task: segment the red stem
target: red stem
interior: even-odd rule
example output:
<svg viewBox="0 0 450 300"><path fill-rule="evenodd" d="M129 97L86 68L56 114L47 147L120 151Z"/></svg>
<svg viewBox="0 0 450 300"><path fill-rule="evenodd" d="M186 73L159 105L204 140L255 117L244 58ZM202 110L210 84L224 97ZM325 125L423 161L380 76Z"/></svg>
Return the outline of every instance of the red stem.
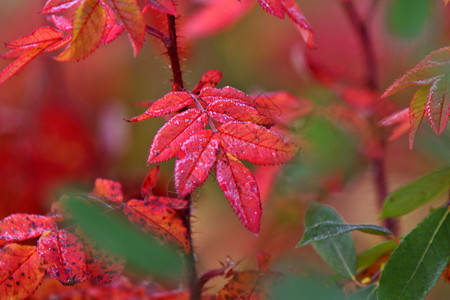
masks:
<svg viewBox="0 0 450 300"><path fill-rule="evenodd" d="M170 43L167 49L171 64L171 67L173 75L173 84L172 91L178 91L183 90L184 86L183 82L179 56L178 51L177 35L176 28L176 19L173 15L167 14L168 30L169 39Z"/></svg>

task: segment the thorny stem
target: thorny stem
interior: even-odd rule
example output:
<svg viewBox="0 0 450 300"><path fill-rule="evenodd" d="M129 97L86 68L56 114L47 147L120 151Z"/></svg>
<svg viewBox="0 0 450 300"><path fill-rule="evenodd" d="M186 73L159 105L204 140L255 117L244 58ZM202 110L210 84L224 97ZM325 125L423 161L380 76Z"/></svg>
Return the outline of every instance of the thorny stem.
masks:
<svg viewBox="0 0 450 300"><path fill-rule="evenodd" d="M370 89L375 91L378 87L377 80L377 67L373 45L371 37L369 33L367 21L372 18L373 12L379 2L378 0L374 0L367 15L369 19L365 20L361 19L352 0L341 0L342 7L358 37L361 48L362 54L365 58L366 70L365 86ZM378 206L381 208L388 193L386 176L385 161L386 142L379 129L376 121L371 120L373 130L376 134L381 154L372 159L375 185L376 185ZM386 218L384 222L386 227L396 236L398 229L396 224L393 219Z"/></svg>
<svg viewBox="0 0 450 300"><path fill-rule="evenodd" d="M168 28L168 36L162 32L155 28L148 26L147 25L146 32L162 40L167 49L167 53L170 60L170 64L173 76L173 82L172 91L182 91L184 88L178 50L176 26L176 19L173 15L167 14ZM183 216L183 222L186 229L189 243L189 252L184 255L188 282L188 286L190 293L190 300L200 300L201 296L201 290L198 284L198 279L192 236L191 220L192 206L192 198L190 194L184 198L188 201L188 205Z"/></svg>

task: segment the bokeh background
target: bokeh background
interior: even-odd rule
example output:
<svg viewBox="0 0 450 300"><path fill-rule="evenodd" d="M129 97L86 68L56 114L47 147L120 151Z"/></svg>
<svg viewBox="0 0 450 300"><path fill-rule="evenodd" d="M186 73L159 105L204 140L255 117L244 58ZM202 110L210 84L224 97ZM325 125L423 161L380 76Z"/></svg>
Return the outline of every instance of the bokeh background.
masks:
<svg viewBox="0 0 450 300"><path fill-rule="evenodd" d="M348 223L367 223L380 224L372 170L364 148L361 134L323 112L334 106L354 107L338 93L340 87L358 87L362 83L365 66L357 38L337 0L297 1L315 31L316 49L307 49L292 21L275 19L257 6L230 0L230 5L245 5L249 8L241 12L242 16L215 32L201 31L214 25L203 24L198 31L183 32L181 40L185 85L191 89L203 73L211 69L221 70L224 76L219 86L229 85L249 93L285 90L316 105L314 111L290 124L290 134L303 146L300 155L279 172L272 187L264 198L261 235L255 237L241 225L212 175L195 194L194 244L197 251L200 272L217 267L228 255L237 261L243 259L241 267L255 267L255 253L262 250L273 255L274 267L304 270L314 268L328 275L334 274L309 247L294 249L303 232L303 216L307 203L325 194L320 200L336 209ZM127 123L122 120L138 114L145 108L134 106L135 102L159 98L171 89L168 61L159 42L149 37L139 55L134 59L127 37L123 35L109 45L100 47L93 55L78 63L58 63L48 54L41 56L28 65L23 72L0 87L0 214L2 218L15 212L44 213L60 195L74 191L91 191L95 177L109 178L123 183L125 194L130 198L139 194L139 187L147 171L146 158L153 136L165 120L161 118L134 124ZM442 1L419 0L413 1L400 0L380 1L372 14L368 15L372 1L356 1L360 14L371 18L370 25L377 61L379 92L433 50L450 44L450 6L444 7ZM434 169L450 163L450 141L449 128L440 136L434 136L428 122L423 123L412 151L408 149L407 135L389 143L386 155L388 187L391 191ZM45 1L37 0L1 0L0 5L0 41L11 41L47 23L44 16L38 13ZM428 213L429 207L444 203L446 195L442 195L429 205L400 218L398 222L402 233L408 232ZM173 160L161 164L161 174L156 192L163 195L176 196L173 185ZM179 29L196 21L195 12L209 1L179 0L180 9L184 12ZM406 108L415 89L410 89L388 98L386 113ZM357 250L361 251L383 239L354 232ZM430 299L441 299L450 292L449 286L440 281L432 292ZM334 79L334 89L319 82L313 70L319 70ZM150 21L159 25L161 21L156 15L147 15ZM5 67L9 62L1 60L0 67ZM263 174L272 170L258 170Z"/></svg>

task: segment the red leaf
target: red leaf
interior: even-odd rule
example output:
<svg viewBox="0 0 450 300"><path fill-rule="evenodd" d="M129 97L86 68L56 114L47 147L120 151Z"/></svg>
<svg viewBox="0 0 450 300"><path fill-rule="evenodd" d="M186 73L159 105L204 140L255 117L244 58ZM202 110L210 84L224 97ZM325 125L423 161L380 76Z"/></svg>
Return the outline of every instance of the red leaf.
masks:
<svg viewBox="0 0 450 300"><path fill-rule="evenodd" d="M236 121L248 121L260 125L269 125L273 124L270 118L260 113L254 108L249 106L242 103L231 100L225 99L220 99L210 103L207 107L208 115L215 120L222 123L226 123Z"/></svg>
<svg viewBox="0 0 450 300"><path fill-rule="evenodd" d="M264 10L265 10L271 14L281 19L284 18L284 14L283 7L280 0L258 0L258 1Z"/></svg>
<svg viewBox="0 0 450 300"><path fill-rule="evenodd" d="M291 20L295 22L298 26L297 28L305 41L308 47L313 48L314 46L313 35L313 31L309 23L304 16L302 12L295 1L296 0L280 0L283 9Z"/></svg>
<svg viewBox="0 0 450 300"><path fill-rule="evenodd" d="M79 239L73 234L64 230L60 230L56 232L47 232L39 238L37 249L45 268L46 272L52 277L59 280L63 285L73 285L87 280L87 269L83 250L83 246Z"/></svg>
<svg viewBox="0 0 450 300"><path fill-rule="evenodd" d="M116 17L114 11L109 6L105 5L103 7L105 8L106 14L106 23L104 32L101 41L102 44L106 44L111 42L117 38L123 31L124 27L119 24L117 24L116 19Z"/></svg>
<svg viewBox="0 0 450 300"><path fill-rule="evenodd" d="M148 118L162 116L179 110L191 104L194 100L188 92L170 92L163 97L155 101L152 106L149 107L144 113L140 115L127 120L129 122L139 122L148 119Z"/></svg>
<svg viewBox="0 0 450 300"><path fill-rule="evenodd" d="M98 0L84 0L77 9L73 21L73 26L72 41L68 48L57 57L56 59L60 61L70 61L83 59L97 49L100 44L105 29L106 21L106 12Z"/></svg>
<svg viewBox="0 0 450 300"><path fill-rule="evenodd" d="M72 36L70 35L68 36L67 36L61 40L54 43L47 47L44 52L50 52L56 50L65 46L71 42L72 38Z"/></svg>
<svg viewBox="0 0 450 300"><path fill-rule="evenodd" d="M449 117L450 105L450 73L448 74L444 74L434 81L429 90L428 100L426 107L428 115L431 125L433 129L436 134L441 134L444 130L448 121Z"/></svg>
<svg viewBox="0 0 450 300"><path fill-rule="evenodd" d="M35 246L26 246L15 244L8 244L0 250L0 299L25 299L32 295L40 284L45 274L45 273L40 263Z"/></svg>
<svg viewBox="0 0 450 300"><path fill-rule="evenodd" d="M56 229L56 224L50 217L38 215L20 214L13 214L3 219L0 223L0 245L11 242L16 241L21 241L37 237L43 234L44 232L54 230Z"/></svg>
<svg viewBox="0 0 450 300"><path fill-rule="evenodd" d="M41 11L41 13L50 14L59 13L64 11L74 6L79 4L79 3L84 0L48 0Z"/></svg>
<svg viewBox="0 0 450 300"><path fill-rule="evenodd" d="M53 15L53 14L47 17L48 20L54 24L54 26L60 30L65 31L72 31L73 28L72 23L71 21L64 16Z"/></svg>
<svg viewBox="0 0 450 300"><path fill-rule="evenodd" d="M81 232L77 231L77 234L84 246L84 251L86 262L87 270L90 276L90 280L97 284L107 284L119 278L124 268L125 260L122 258L101 247L99 244L89 239Z"/></svg>
<svg viewBox="0 0 450 300"><path fill-rule="evenodd" d="M144 199L151 195L152 191L156 184L157 180L159 176L159 166L154 166L156 167L151 168L149 172L148 172L144 181L141 188L141 194Z"/></svg>
<svg viewBox="0 0 450 300"><path fill-rule="evenodd" d="M237 159L229 153L225 153L218 159L216 167L216 176L220 186L243 225L250 231L255 234L259 233L262 210L257 183L252 173Z"/></svg>
<svg viewBox="0 0 450 300"><path fill-rule="evenodd" d="M426 112L426 108L430 86L422 86L417 90L410 103L409 108L410 127L409 140L409 146L412 150L414 141L418 131Z"/></svg>
<svg viewBox="0 0 450 300"><path fill-rule="evenodd" d="M294 144L284 139L276 133L265 128L248 122L243 123L231 122L222 125L218 130L222 139L223 139L226 150L240 159L246 160L252 163L265 165L286 163L294 157L298 150L298 147Z"/></svg>
<svg viewBox="0 0 450 300"><path fill-rule="evenodd" d="M197 94L201 92L199 91L204 88L209 87L213 88L219 83L222 78L222 74L220 71L216 70L211 70L203 74L201 79L200 80L196 85L192 91L193 94Z"/></svg>
<svg viewBox="0 0 450 300"><path fill-rule="evenodd" d="M153 141L150 149L147 164L156 163L170 159L176 155L184 142L192 135L199 130L203 129L206 126L208 119L207 115L198 109L190 109L177 115L168 121L157 133Z"/></svg>
<svg viewBox="0 0 450 300"><path fill-rule="evenodd" d="M145 231L150 233L158 239L167 243L184 248L186 252L190 252L190 247L186 229L179 211L181 209L185 209L186 205L186 201L182 199L176 199L152 196L145 201L133 199L127 202L124 212L132 222L136 223Z"/></svg>
<svg viewBox="0 0 450 300"><path fill-rule="evenodd" d="M145 38L145 26L146 26L143 14L136 0L111 0L112 4L124 26L134 50L134 56L136 56L143 45Z"/></svg>
<svg viewBox="0 0 450 300"><path fill-rule="evenodd" d="M6 44L6 48L17 48L26 49L35 48L45 43L51 42L55 42L62 39L62 33L50 27L40 27L29 34Z"/></svg>
<svg viewBox="0 0 450 300"><path fill-rule="evenodd" d="M117 182L107 179L97 178L95 181L94 189L92 193L94 195L98 197L105 198L110 201L117 202L122 202L123 200L122 186L121 183Z"/></svg>
<svg viewBox="0 0 450 300"><path fill-rule="evenodd" d="M403 110L395 113L381 120L379 123L382 126L390 126L394 124L402 122L409 119L409 109L407 108Z"/></svg>
<svg viewBox="0 0 450 300"><path fill-rule="evenodd" d="M204 182L207 178L217 158L220 148L220 138L210 130L202 130L191 136L182 146L178 154L178 158L175 165L175 184L177 192L180 197L184 197Z"/></svg>
<svg viewBox="0 0 450 300"><path fill-rule="evenodd" d="M253 104L254 102L252 98L243 92L234 88L228 86L221 89L207 87L201 90L200 97L208 103L211 103L217 100L224 99L234 99L245 103L249 103Z"/></svg>
<svg viewBox="0 0 450 300"><path fill-rule="evenodd" d="M178 16L176 10L175 5L173 0L145 0L145 1L149 7L153 9L166 14L170 14L176 16Z"/></svg>

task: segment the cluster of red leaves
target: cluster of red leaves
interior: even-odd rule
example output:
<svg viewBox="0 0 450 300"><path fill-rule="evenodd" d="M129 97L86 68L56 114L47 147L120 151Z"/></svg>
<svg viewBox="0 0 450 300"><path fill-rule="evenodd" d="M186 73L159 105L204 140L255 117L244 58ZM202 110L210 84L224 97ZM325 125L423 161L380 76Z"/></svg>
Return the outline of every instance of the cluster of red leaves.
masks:
<svg viewBox="0 0 450 300"><path fill-rule="evenodd" d="M400 123L398 127L405 133L409 128L409 144L411 149L417 133L424 117L427 117L433 129L436 134L441 134L444 130L448 122L450 106L450 47L445 47L432 52L428 55L418 64L393 83L384 93L381 97L386 97L396 93L408 87L415 85L420 86L411 100L409 107L383 120L381 124L385 126Z"/></svg>
<svg viewBox="0 0 450 300"><path fill-rule="evenodd" d="M226 87L221 89L215 88L222 76L219 71L212 70L204 74L192 91L174 91L157 100L142 114L127 120L131 122L138 122L153 117L176 113L158 132L154 138L149 152L148 163L158 163L177 156L175 167L175 185L179 197L185 197L204 182L215 164L216 177L221 188L241 221L248 230L256 234L260 231L261 203L258 187L255 178L251 172L240 160L245 160L255 164L268 165L275 165L289 162L297 152L298 147L268 128L274 125L274 110L277 106L304 109L295 98L286 93L273 93L268 95L252 97L234 88ZM204 129L209 122L210 129Z"/></svg>
<svg viewBox="0 0 450 300"><path fill-rule="evenodd" d="M30 296L36 289L43 279L45 274L60 281L64 285L72 285L89 281L92 285L110 283L118 278L122 272L124 265L124 260L99 247L97 243L88 239L76 225L65 229L59 227L58 223L70 221L71 217L64 211L64 198L52 206L51 212L48 216L24 214L15 214L7 217L0 222L0 255L0 262L2 266L0 274L0 298L8 298L21 299ZM190 247L186 229L183 222L183 211L186 207L186 200L154 196L151 191L158 175L158 168L154 168L149 173L142 187L143 200L134 199L124 202L121 184L110 180L102 179L96 179L94 190L89 196L91 201L100 201L112 204L124 213L134 223L143 230L163 242L177 246L180 251L189 252ZM37 246L19 244L17 242L26 242L30 243L32 239L37 239Z"/></svg>

